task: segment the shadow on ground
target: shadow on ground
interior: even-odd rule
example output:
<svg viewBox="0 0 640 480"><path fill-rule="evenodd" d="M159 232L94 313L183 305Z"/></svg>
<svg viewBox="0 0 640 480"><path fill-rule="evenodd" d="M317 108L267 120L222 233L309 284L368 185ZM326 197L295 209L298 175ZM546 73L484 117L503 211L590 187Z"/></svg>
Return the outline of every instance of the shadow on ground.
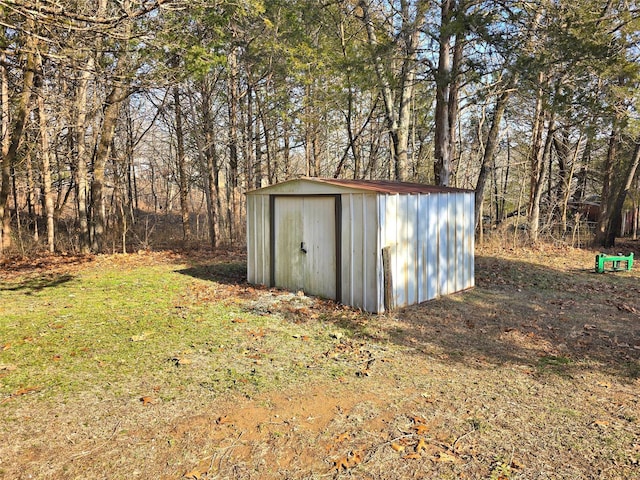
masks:
<svg viewBox="0 0 640 480"><path fill-rule="evenodd" d="M548 265L490 256L476 256L476 288L471 290L398 310L385 315L373 315L340 306L330 301L315 299L302 308L294 309L285 301L271 303L267 312L279 314L297 323L308 321L325 321L351 332L353 336L369 342L390 342L412 349L418 355L432 355L449 362L485 368L506 364L529 370L534 374L550 373L564 375L573 375L584 369L598 370L633 380L640 377L640 278L633 272L595 274L590 264L575 263L575 268L556 267L552 262ZM277 296L286 293L272 289L252 289L246 282L246 263L225 259L178 270L180 274L237 288L237 295L249 303L264 295ZM309 308L314 310L315 315L309 316Z"/></svg>
<svg viewBox="0 0 640 480"><path fill-rule="evenodd" d="M201 265L195 265L175 272L202 280L206 280L224 284L235 285L245 284L247 279L246 272L246 264L241 262L222 262L218 263Z"/></svg>
<svg viewBox="0 0 640 480"><path fill-rule="evenodd" d="M398 325L392 336L395 342L414 347L419 351L446 356L449 361L475 364L485 366L508 363L531 369L536 373L548 372L571 375L582 369L601 370L631 379L640 378L640 290L637 276L628 273L596 274L590 269L577 268L567 271L516 260L491 257L476 257L476 288L467 292L438 299L395 312Z"/></svg>
<svg viewBox="0 0 640 480"><path fill-rule="evenodd" d="M43 290L44 289L58 286L69 282L74 279L74 276L69 274L54 274L50 275L42 276L32 278L16 283L0 283L0 291L24 291L27 293L31 293Z"/></svg>

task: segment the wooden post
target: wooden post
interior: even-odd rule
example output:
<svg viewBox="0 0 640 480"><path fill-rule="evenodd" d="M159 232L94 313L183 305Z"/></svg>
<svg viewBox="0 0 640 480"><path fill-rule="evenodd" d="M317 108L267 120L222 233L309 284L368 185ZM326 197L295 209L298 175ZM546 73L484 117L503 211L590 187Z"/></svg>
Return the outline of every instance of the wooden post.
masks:
<svg viewBox="0 0 640 480"><path fill-rule="evenodd" d="M383 274L384 290L384 306L386 311L390 311L394 309L393 284L391 262L391 251L392 247L388 246L382 249Z"/></svg>

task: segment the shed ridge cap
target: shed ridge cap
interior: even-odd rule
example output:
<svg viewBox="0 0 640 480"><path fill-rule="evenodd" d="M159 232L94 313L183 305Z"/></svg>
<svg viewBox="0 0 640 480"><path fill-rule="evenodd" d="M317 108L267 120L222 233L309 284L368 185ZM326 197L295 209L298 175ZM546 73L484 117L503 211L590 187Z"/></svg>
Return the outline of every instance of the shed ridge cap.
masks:
<svg viewBox="0 0 640 480"><path fill-rule="evenodd" d="M346 188L351 188L356 190L367 191L390 194L411 194L452 193L472 193L473 190L444 186L432 185L414 182L404 182L386 179L375 179L371 180L331 178L323 177L315 177L301 176L248 192L246 193L252 193L267 189L280 185L298 182L309 182L317 184L323 184Z"/></svg>

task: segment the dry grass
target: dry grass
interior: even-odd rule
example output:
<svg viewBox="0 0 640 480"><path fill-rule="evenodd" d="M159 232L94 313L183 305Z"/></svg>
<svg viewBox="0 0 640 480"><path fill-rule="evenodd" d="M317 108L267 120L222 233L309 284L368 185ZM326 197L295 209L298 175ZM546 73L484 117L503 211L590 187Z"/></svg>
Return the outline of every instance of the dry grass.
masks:
<svg viewBox="0 0 640 480"><path fill-rule="evenodd" d="M305 479L319 478L620 479L636 478L640 467L640 303L639 273L592 274L593 251L544 246L537 249L505 249L495 246L477 249L476 289L381 316L364 314L323 301L243 285L241 258L157 254L76 259L55 266L27 264L4 269L0 294L0 350L0 364L15 367L2 370L0 474L3 478L164 478L168 479L259 478ZM82 328L97 324L89 312L104 315L105 298L114 299L118 289L108 282L149 291L140 298L128 292L106 306L119 328L94 332L106 343L110 335L127 335L128 343L108 343L128 362L110 367L110 380L96 365L107 353L98 350L84 355L78 343L74 362L55 361L55 350L37 350L74 343L61 332L73 324L76 337ZM29 371L37 381L29 384L28 363L19 354L40 355L44 372ZM70 294L79 294L86 290L85 309L63 309ZM33 313L19 316L9 302L23 302ZM152 323L154 335L130 341ZM20 330L33 329L35 342L26 342ZM150 316L132 319L142 304ZM38 316L49 307L52 318ZM70 374L83 377L70 383Z"/></svg>

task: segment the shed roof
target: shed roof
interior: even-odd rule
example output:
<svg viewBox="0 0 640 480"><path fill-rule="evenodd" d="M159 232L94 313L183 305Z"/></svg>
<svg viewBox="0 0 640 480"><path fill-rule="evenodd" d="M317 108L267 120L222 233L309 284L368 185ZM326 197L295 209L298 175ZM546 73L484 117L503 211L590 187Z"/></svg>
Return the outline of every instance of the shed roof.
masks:
<svg viewBox="0 0 640 480"><path fill-rule="evenodd" d="M285 181L277 185L279 185L302 181L348 188L352 189L369 191L388 194L408 194L431 193L454 193L471 192L468 190L457 188L406 182L400 182L388 180L359 180L309 177L301 177L303 178ZM248 192L250 193L263 191L275 187L276 185L272 185Z"/></svg>

